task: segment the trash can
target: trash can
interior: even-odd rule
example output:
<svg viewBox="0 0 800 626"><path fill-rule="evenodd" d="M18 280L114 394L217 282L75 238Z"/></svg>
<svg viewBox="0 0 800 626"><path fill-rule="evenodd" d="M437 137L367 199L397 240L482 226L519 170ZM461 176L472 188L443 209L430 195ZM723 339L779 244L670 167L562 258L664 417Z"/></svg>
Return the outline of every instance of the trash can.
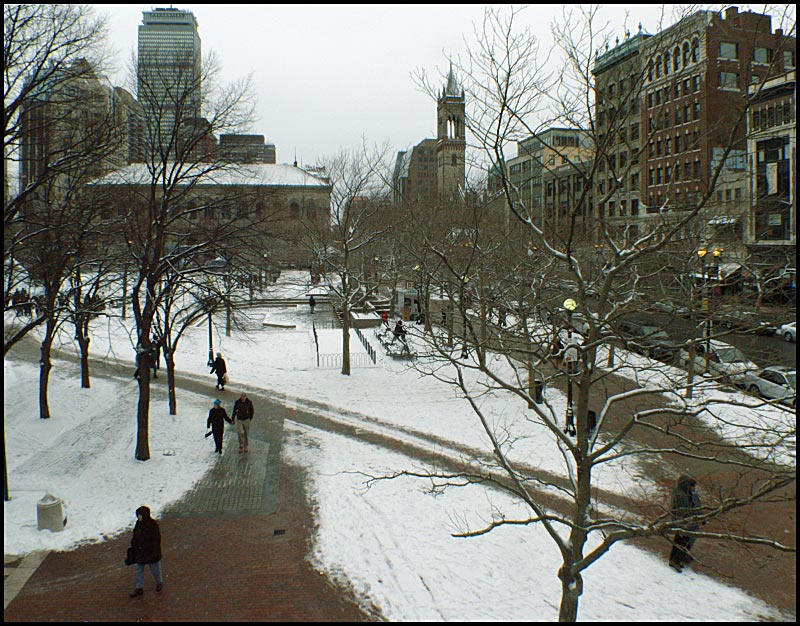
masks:
<svg viewBox="0 0 800 626"><path fill-rule="evenodd" d="M50 494L46 494L42 499L37 502L37 524L39 530L49 530L55 532L59 532L63 530L67 521L62 500Z"/></svg>

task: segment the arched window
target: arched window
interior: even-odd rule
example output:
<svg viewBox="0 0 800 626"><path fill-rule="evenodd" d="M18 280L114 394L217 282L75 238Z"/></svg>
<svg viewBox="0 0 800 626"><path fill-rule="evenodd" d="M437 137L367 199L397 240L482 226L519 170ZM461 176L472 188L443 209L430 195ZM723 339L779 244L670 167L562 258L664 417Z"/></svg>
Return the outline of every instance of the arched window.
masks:
<svg viewBox="0 0 800 626"><path fill-rule="evenodd" d="M673 52L673 70L676 72L680 70L681 65L680 60L681 62L681 54L680 47L677 45Z"/></svg>
<svg viewBox="0 0 800 626"><path fill-rule="evenodd" d="M695 38L692 42L692 48L691 55L693 63L697 63L699 56L699 41Z"/></svg>
<svg viewBox="0 0 800 626"><path fill-rule="evenodd" d="M683 63L684 67L688 66L690 59L690 47L688 42L684 42L682 47L683 55Z"/></svg>
<svg viewBox="0 0 800 626"><path fill-rule="evenodd" d="M660 55L656 58L655 67L655 77L660 79L661 73L662 59Z"/></svg>
<svg viewBox="0 0 800 626"><path fill-rule="evenodd" d="M666 52L664 58L664 74L665 76L669 74L670 72L670 66L671 56L670 52Z"/></svg>

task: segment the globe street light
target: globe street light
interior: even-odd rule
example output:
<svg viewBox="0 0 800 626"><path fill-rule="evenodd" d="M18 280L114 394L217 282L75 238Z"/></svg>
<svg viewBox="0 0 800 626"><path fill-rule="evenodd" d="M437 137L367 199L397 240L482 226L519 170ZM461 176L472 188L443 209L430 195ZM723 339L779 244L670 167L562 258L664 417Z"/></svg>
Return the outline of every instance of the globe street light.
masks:
<svg viewBox="0 0 800 626"><path fill-rule="evenodd" d="M571 317L577 306L577 302L571 298L567 298L563 304L564 308L567 312L567 316L568 326L567 330L568 334L567 344L564 350L564 359L567 369L567 401L565 434L575 436L576 432L574 421L572 376L575 372L575 365L578 356L576 347L573 343Z"/></svg>

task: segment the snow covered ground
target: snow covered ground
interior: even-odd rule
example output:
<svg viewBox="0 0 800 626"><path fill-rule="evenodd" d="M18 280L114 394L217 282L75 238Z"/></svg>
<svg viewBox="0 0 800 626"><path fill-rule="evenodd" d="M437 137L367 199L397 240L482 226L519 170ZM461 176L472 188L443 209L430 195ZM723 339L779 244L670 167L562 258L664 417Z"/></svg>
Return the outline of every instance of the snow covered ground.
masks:
<svg viewBox="0 0 800 626"><path fill-rule="evenodd" d="M378 482L366 491L363 474L421 468L419 462L375 446L287 421L283 450L288 462L306 467L319 526L313 556L316 566L333 577L343 577L393 620L548 620L556 618L561 586L555 575L560 560L552 542L539 527L504 528L476 539L455 539L451 534L490 519L494 505L512 513L517 505L503 495L476 487L454 490L435 498L423 492L427 484L407 478ZM78 365L57 359L50 381L51 420L38 420L36 363L11 357L4 360L4 407L11 501L4 504L4 553L19 554L41 549L64 550L126 531L132 526L135 507L147 503L156 515L199 481L215 460L211 446L196 434L202 429L214 392L206 364L208 349L207 325L199 324L182 341L176 358L179 371L210 383L208 395L178 391L178 416L169 416L163 381L153 385L150 429L151 461L134 461L137 386L133 378L93 378L91 390L80 390ZM228 337L215 326L214 347L225 355L231 379L229 389L263 390L290 405L305 406L334 419L426 442L431 435L469 448L486 449L487 438L468 405L450 388L378 353L378 363L355 367L350 377L341 376L337 367L318 368L308 306L250 310L249 331ZM586 620L749 620L761 616L779 617L775 611L739 590L690 571L678 576L652 555L627 545L619 545L587 571L579 617ZM130 320L100 318L93 328L92 355L133 366ZM563 476L564 463L547 430L530 427L512 454L534 459L541 468ZM652 494L652 485L634 464L608 465L598 476L601 487L628 494L640 489ZM65 502L70 522L62 533L36 530L36 502L50 492ZM483 409L499 424L517 424L524 417L524 408L502 396L485 397ZM320 353L340 352L341 331L319 329ZM547 388L545 397L557 415L563 415L565 400L558 390ZM281 276L295 279L294 296L306 293L300 274ZM59 340L61 349L78 351L67 331ZM295 328L263 327L264 317ZM350 352L363 352L360 341L353 334ZM285 295L289 287L278 285L275 292ZM755 414L738 406L736 415Z"/></svg>

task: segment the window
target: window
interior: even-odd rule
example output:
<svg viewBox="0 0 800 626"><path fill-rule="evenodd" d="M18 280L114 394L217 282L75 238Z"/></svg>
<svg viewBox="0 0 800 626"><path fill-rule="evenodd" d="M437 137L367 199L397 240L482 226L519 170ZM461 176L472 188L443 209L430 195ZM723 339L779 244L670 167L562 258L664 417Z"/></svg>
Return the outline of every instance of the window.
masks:
<svg viewBox="0 0 800 626"><path fill-rule="evenodd" d="M697 63L699 56L699 43L698 39L694 39L692 42L691 59L693 63Z"/></svg>
<svg viewBox="0 0 800 626"><path fill-rule="evenodd" d="M665 143L665 154L669 156L672 152L672 145L671 138L667 136Z"/></svg>
<svg viewBox="0 0 800 626"><path fill-rule="evenodd" d="M681 54L679 45L674 49L673 56L673 71L678 72L680 69Z"/></svg>
<svg viewBox="0 0 800 626"><path fill-rule="evenodd" d="M698 102L694 102L693 105L693 119L696 121L700 119L700 103Z"/></svg>
<svg viewBox="0 0 800 626"><path fill-rule="evenodd" d="M674 86L674 98L676 98L676 99L680 97L680 82L676 82Z"/></svg>
<svg viewBox="0 0 800 626"><path fill-rule="evenodd" d="M630 128L630 136L631 140L638 140L639 136L639 125L637 124L633 124Z"/></svg>
<svg viewBox="0 0 800 626"><path fill-rule="evenodd" d="M688 42L684 42L682 48L683 59L683 63L684 67L689 64L690 56L690 48Z"/></svg>
<svg viewBox="0 0 800 626"><path fill-rule="evenodd" d="M700 76L698 75L693 77L692 82L693 80L693 88L694 92L699 92L700 90Z"/></svg>
<svg viewBox="0 0 800 626"><path fill-rule="evenodd" d="M669 74L670 73L671 59L671 55L670 51L665 53L664 62L664 74L665 76Z"/></svg>
<svg viewBox="0 0 800 626"><path fill-rule="evenodd" d="M769 64L772 60L773 56L773 52L771 49L764 47L755 47L753 51L753 62L761 64Z"/></svg>
<svg viewBox="0 0 800 626"><path fill-rule="evenodd" d="M675 138L675 152L679 154L682 150L681 145L681 135L676 133Z"/></svg>
<svg viewBox="0 0 800 626"><path fill-rule="evenodd" d="M783 53L783 58L784 72L788 69L795 69L795 62L796 56L794 51L790 50L784 50Z"/></svg>
<svg viewBox="0 0 800 626"><path fill-rule="evenodd" d="M731 72L720 72L719 77L719 88L723 89L727 89L738 90L739 86L739 77L737 73Z"/></svg>
<svg viewBox="0 0 800 626"><path fill-rule="evenodd" d="M719 53L718 58L722 59L731 60L738 60L738 55L737 44L729 42L720 42L719 49Z"/></svg>

